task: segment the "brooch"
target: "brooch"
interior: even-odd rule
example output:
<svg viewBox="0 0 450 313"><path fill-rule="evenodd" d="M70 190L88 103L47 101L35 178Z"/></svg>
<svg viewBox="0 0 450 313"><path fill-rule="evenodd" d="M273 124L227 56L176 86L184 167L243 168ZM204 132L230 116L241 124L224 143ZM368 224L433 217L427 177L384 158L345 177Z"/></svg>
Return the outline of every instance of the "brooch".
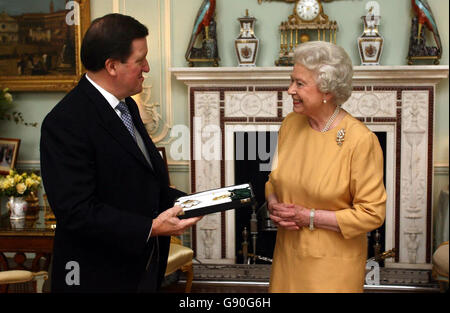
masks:
<svg viewBox="0 0 450 313"><path fill-rule="evenodd" d="M345 133L345 129L341 129L337 132L337 136L336 141L339 146L341 146L344 141Z"/></svg>

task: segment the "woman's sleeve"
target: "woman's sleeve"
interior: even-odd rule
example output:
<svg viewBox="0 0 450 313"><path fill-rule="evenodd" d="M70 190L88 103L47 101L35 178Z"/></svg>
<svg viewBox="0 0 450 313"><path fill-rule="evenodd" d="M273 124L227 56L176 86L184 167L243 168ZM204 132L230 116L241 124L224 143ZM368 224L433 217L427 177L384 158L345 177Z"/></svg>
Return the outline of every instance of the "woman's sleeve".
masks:
<svg viewBox="0 0 450 313"><path fill-rule="evenodd" d="M274 186L271 180L271 178L269 174L269 178L265 185L265 196L267 200L268 196L274 194L275 192Z"/></svg>
<svg viewBox="0 0 450 313"><path fill-rule="evenodd" d="M276 149L273 159L272 165L271 172L269 175L268 180L265 185L265 194L266 200L269 195L274 194L275 194L275 187L273 181L273 174L276 170L278 165L278 156L280 149L282 145L284 131L283 130L286 126L287 120L289 119L289 115L287 116L286 116L282 123L278 132L277 148Z"/></svg>
<svg viewBox="0 0 450 313"><path fill-rule="evenodd" d="M383 223L385 218L386 202L386 193L383 181L383 156L381 148L376 135L371 132L367 132L358 142L352 154L351 165L351 169L350 190L353 197L353 207L341 210L336 212L337 221L344 238L349 239L368 232L380 227Z"/></svg>

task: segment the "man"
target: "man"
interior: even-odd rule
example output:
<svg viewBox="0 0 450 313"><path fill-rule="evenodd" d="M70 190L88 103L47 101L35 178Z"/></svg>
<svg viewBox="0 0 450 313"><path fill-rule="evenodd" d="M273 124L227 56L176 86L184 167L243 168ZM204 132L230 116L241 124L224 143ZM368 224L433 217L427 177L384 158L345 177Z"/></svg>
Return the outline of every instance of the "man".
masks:
<svg viewBox="0 0 450 313"><path fill-rule="evenodd" d="M130 96L142 92L143 72L150 72L146 58L148 29L131 17L118 14L110 14L93 21L84 38L81 49L81 59L87 71L75 88L64 97L46 117L42 125L40 149L43 181L50 205L55 213L57 224L55 235L51 285L53 292L154 292L160 286L165 272L169 247L170 235L179 235L201 218L180 220L176 216L181 207L172 207L175 198L184 194L168 187L168 175L163 161L144 127L136 104Z"/></svg>

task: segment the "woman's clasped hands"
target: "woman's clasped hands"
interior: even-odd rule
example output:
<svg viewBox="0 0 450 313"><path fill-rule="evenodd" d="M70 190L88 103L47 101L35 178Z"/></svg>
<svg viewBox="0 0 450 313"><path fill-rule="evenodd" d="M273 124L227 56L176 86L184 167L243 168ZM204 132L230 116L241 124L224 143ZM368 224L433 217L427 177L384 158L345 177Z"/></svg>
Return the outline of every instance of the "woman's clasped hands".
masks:
<svg viewBox="0 0 450 313"><path fill-rule="evenodd" d="M309 226L309 212L310 210L300 205L283 203L275 202L269 202L268 204L269 216L274 223L279 227L283 227L289 230L298 230L302 227Z"/></svg>

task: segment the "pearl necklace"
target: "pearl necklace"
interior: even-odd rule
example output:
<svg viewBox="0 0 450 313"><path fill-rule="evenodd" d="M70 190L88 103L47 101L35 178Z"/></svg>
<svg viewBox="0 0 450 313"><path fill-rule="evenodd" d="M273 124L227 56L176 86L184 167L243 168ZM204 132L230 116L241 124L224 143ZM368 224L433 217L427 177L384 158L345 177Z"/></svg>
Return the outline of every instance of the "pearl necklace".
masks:
<svg viewBox="0 0 450 313"><path fill-rule="evenodd" d="M325 126L321 131L322 133L328 131L331 125L337 116L340 111L340 107L338 106L336 106L336 108L334 112L330 118L328 120Z"/></svg>

